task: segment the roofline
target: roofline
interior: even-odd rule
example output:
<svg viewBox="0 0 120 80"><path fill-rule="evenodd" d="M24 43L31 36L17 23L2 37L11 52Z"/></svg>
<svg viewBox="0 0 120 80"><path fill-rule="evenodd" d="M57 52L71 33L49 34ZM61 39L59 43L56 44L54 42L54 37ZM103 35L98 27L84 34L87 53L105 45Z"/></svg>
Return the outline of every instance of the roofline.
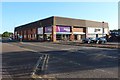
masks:
<svg viewBox="0 0 120 80"><path fill-rule="evenodd" d="M88 20L84 19L76 18L65 17L57 16L52 16L54 17L58 18L56 17L61 18L71 19L78 20L82 20L86 21L99 22L100 24L100 21L94 20ZM109 23L103 20L102 22L101 20L101 24L103 21L105 23Z"/></svg>
<svg viewBox="0 0 120 80"><path fill-rule="evenodd" d="M52 16L50 17L44 18L36 21L30 22L26 24L21 25L14 28L24 27L23 26L31 24L36 22L45 20L46 19L53 18L54 22L53 20L53 25L56 24L54 23L55 19L56 18L62 18L71 19L78 20L89 21L101 23L103 22L108 24L108 22L100 21L102 22L98 21L90 20L82 19L72 18L66 17L56 16Z"/></svg>

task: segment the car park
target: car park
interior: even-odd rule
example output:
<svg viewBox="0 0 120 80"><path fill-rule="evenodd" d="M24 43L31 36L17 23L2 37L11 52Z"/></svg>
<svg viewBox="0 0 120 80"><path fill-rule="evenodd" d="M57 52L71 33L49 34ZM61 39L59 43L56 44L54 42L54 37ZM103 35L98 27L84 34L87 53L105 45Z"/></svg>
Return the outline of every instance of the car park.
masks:
<svg viewBox="0 0 120 80"><path fill-rule="evenodd" d="M100 37L102 38L96 38L95 43L99 44L103 44L107 42L106 38Z"/></svg>
<svg viewBox="0 0 120 80"><path fill-rule="evenodd" d="M99 44L103 44L107 42L106 38L100 37L102 38L86 38L81 41L84 43L94 43Z"/></svg>
<svg viewBox="0 0 120 80"><path fill-rule="evenodd" d="M86 38L81 41L84 43L94 43L94 38Z"/></svg>

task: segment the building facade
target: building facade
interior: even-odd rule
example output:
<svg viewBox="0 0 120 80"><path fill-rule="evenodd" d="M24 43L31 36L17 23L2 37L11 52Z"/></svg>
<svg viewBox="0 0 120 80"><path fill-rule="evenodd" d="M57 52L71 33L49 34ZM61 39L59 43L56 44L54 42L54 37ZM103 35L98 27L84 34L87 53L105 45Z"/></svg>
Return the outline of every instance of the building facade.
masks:
<svg viewBox="0 0 120 80"><path fill-rule="evenodd" d="M78 40L80 41L85 38L90 37L105 37L108 33L109 30L108 23L104 22L100 22L87 20L77 19L68 18L55 16L54 16L44 19L36 21L31 23L16 27L14 31L15 37L17 39L20 37L18 36L22 36L23 40L50 40L54 42L57 41L66 40L75 41L73 40Z"/></svg>

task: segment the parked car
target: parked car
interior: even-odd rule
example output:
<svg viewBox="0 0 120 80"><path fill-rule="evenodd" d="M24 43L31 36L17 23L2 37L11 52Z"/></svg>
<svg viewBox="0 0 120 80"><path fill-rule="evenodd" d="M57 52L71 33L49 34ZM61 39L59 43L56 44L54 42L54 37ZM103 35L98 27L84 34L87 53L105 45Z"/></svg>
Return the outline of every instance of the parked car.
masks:
<svg viewBox="0 0 120 80"><path fill-rule="evenodd" d="M107 42L106 38L96 38L95 43L99 44L103 44Z"/></svg>
<svg viewBox="0 0 120 80"><path fill-rule="evenodd" d="M81 41L84 43L94 43L94 40L96 39L92 38L86 38Z"/></svg>
<svg viewBox="0 0 120 80"><path fill-rule="evenodd" d="M12 40L11 36L9 39L10 40Z"/></svg>

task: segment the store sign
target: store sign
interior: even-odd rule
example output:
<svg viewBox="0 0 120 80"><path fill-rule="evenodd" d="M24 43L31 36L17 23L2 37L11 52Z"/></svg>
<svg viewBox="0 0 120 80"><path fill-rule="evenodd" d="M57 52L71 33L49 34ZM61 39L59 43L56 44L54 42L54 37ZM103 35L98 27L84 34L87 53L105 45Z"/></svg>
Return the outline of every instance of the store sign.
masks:
<svg viewBox="0 0 120 80"><path fill-rule="evenodd" d="M49 27L45 27L45 33L52 33L52 27L51 26Z"/></svg>
<svg viewBox="0 0 120 80"><path fill-rule="evenodd" d="M38 34L43 34L43 27L39 28L38 29Z"/></svg>
<svg viewBox="0 0 120 80"><path fill-rule="evenodd" d="M56 26L56 32L70 32L70 26Z"/></svg>
<svg viewBox="0 0 120 80"><path fill-rule="evenodd" d="M102 28L96 28L88 27L88 33L95 34L102 34L103 32L102 33Z"/></svg>

